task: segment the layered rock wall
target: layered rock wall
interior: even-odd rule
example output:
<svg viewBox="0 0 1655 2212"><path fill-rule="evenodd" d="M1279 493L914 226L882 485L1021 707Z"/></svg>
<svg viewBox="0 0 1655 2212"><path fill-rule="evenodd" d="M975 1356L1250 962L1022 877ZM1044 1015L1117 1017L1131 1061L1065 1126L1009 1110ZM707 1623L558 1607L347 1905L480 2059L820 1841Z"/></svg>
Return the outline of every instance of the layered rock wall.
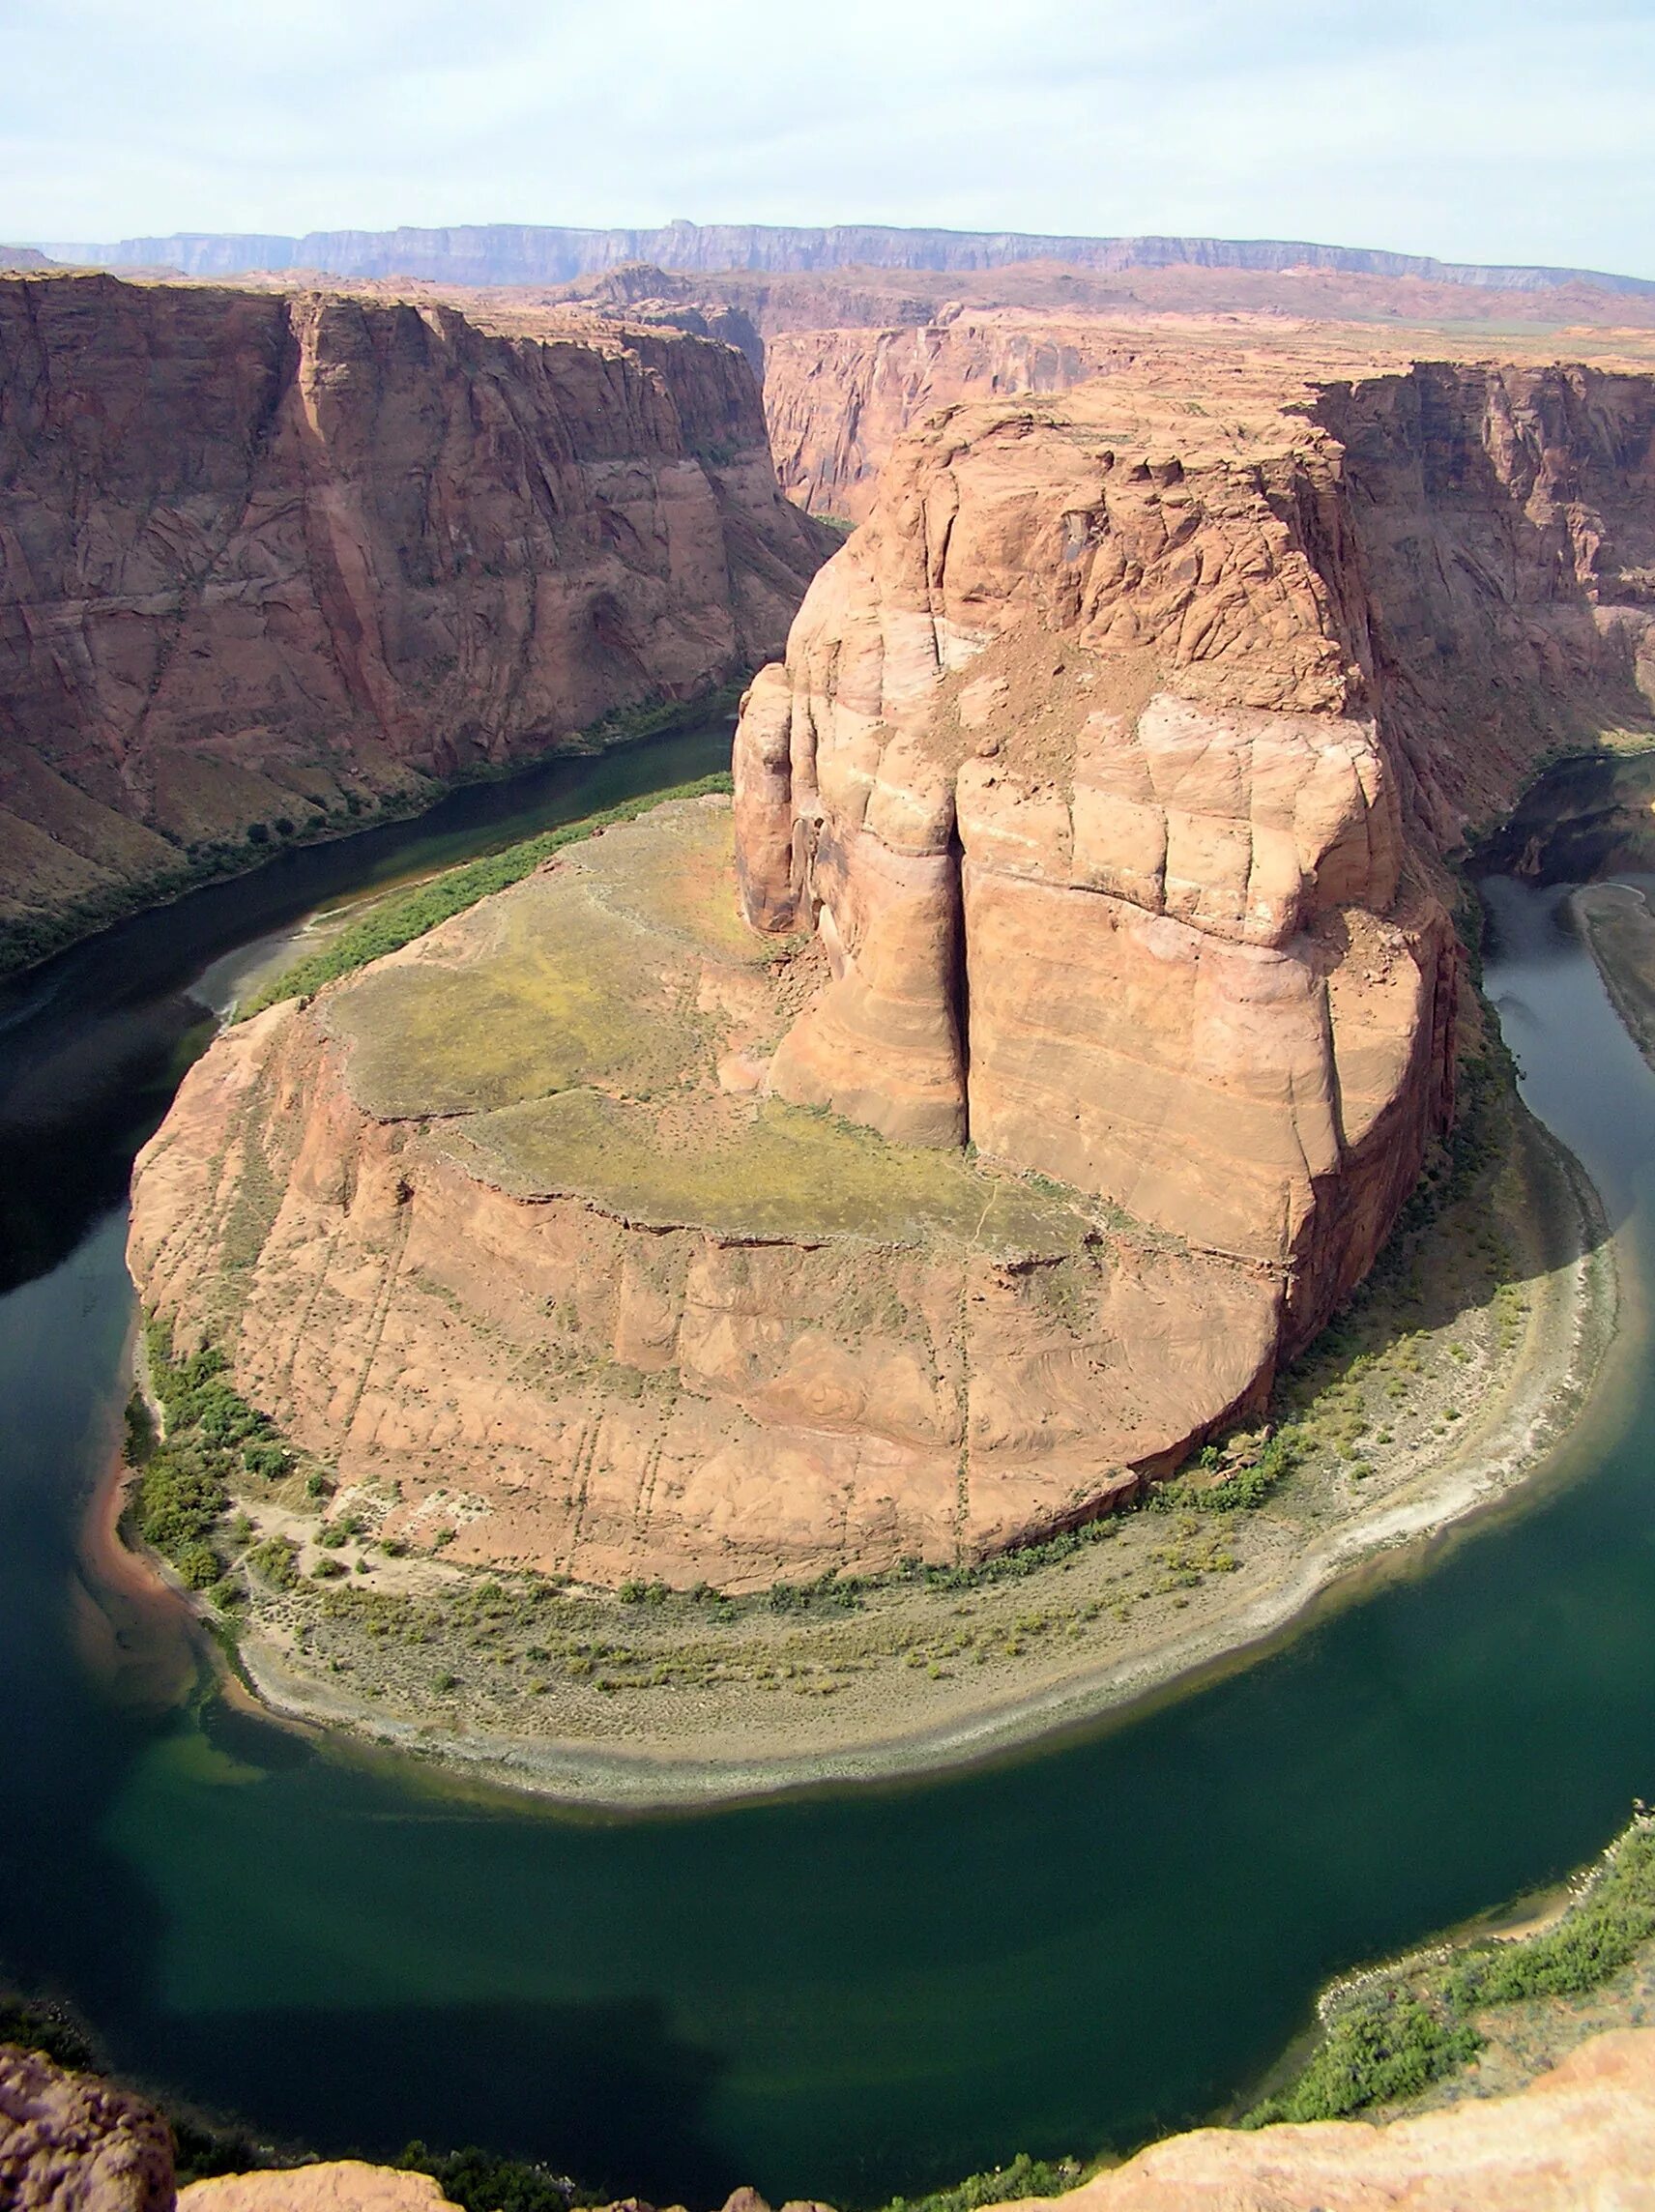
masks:
<svg viewBox="0 0 1655 2212"><path fill-rule="evenodd" d="M1372 686L1412 814L1435 843L1452 847L1465 825L1507 810L1538 760L1554 748L1588 743L1606 729L1646 727L1655 687L1655 378L1596 368L1426 362L1399 373L1324 384L1312 402L1311 415L1336 444L1347 530L1357 551Z"/></svg>
<svg viewBox="0 0 1655 2212"><path fill-rule="evenodd" d="M765 356L765 405L772 450L783 489L810 511L860 522L873 508L880 469L901 433L921 415L941 405L1024 393L1056 393L1131 363L1135 352L1129 336L1108 322L971 315L954 306L914 328L815 331L770 337Z"/></svg>
<svg viewBox="0 0 1655 2212"><path fill-rule="evenodd" d="M698 224L680 219L660 227L587 229L538 225L468 225L446 228L315 232L300 237L195 233L55 247L58 256L122 267L173 268L210 278L256 271L321 270L335 276L425 276L461 283L544 283L640 261L674 270L798 272L864 268L969 273L1035 261L1104 271L1184 267L1266 272L1332 271L1503 290L1543 290L1577 283L1631 301L1655 291L1651 280L1571 269L1461 264L1379 250L1306 243L1158 236L1102 238L1069 234L983 233L879 225Z"/></svg>
<svg viewBox="0 0 1655 2212"><path fill-rule="evenodd" d="M383 794L544 749L619 707L697 693L776 650L828 539L777 494L751 368L730 347L663 330L574 329L543 339L492 334L450 307L59 277L0 281L0 917L50 914L120 882L162 879L212 847L343 821Z"/></svg>
<svg viewBox="0 0 1655 2212"><path fill-rule="evenodd" d="M738 735L736 800L744 910L757 928L818 932L835 979L780 1043L769 1078L778 1096L841 1112L911 1143L962 1144L1096 1194L1171 1235L1280 1274L1286 1349L1311 1334L1370 1265L1452 1104L1457 950L1432 869L1471 807L1499 804L1548 744L1649 713L1643 694L1652 384L1636 376L1431 367L1332 388L1241 362L1177 391L1128 368L1049 403L942 409L894 449L871 518L816 581L793 631L787 661L754 683Z"/></svg>

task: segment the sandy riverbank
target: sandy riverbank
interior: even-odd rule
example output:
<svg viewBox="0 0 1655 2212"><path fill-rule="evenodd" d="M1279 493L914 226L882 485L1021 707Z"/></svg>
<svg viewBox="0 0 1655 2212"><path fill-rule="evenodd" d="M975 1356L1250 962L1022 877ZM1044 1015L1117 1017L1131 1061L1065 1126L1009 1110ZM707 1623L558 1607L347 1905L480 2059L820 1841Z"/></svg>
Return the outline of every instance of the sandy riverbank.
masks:
<svg viewBox="0 0 1655 2212"><path fill-rule="evenodd" d="M1568 903L1573 919L1593 957L1610 997L1630 1035L1651 1065L1655 1067L1655 915L1644 892L1629 885L1607 883L1587 886L1572 894Z"/></svg>
<svg viewBox="0 0 1655 2212"><path fill-rule="evenodd" d="M369 1539L330 1555L345 1576L318 1586L302 1517L286 1511L283 1531L301 1542L299 1588L254 1607L240 1635L247 1674L273 1712L349 1732L476 1778L595 1805L666 1807L941 1768L997 1753L1191 1685L1282 1639L1315 1611L1417 1563L1421 1539L1494 1505L1541 1470L1577 1412L1615 1324L1616 1270L1595 1194L1571 1157L1507 1097L1484 1160L1424 1228L1399 1239L1344 1324L1322 1339L1280 1387L1272 1418L1294 1439L1302 1463L1257 1511L1133 1511L1032 1572L948 1588L913 1581L864 1589L857 1603L706 1604L682 1595L621 1604L615 1597L377 1555Z"/></svg>

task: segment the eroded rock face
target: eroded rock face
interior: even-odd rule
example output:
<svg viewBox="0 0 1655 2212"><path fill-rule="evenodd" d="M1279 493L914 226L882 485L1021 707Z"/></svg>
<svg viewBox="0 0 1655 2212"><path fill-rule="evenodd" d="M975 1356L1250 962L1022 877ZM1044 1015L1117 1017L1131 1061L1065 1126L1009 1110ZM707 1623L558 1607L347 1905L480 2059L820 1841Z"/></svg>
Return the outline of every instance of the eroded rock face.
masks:
<svg viewBox="0 0 1655 2212"><path fill-rule="evenodd" d="M776 650L828 538L777 494L754 375L730 347L672 332L572 322L539 336L496 333L447 306L151 285L66 276L0 280L0 919L70 907L115 883L162 880L204 844L308 827L465 768L542 751L620 706L697 693Z"/></svg>
<svg viewBox="0 0 1655 2212"><path fill-rule="evenodd" d="M169 2212L175 2199L171 2136L164 2121L144 2102L93 2077L66 2072L39 2053L0 2044L0 2202L12 2212Z"/></svg>
<svg viewBox="0 0 1655 2212"><path fill-rule="evenodd" d="M1369 1264L1448 1106L1455 954L1442 908L1406 874L1400 793L1370 708L1347 572L1324 578L1308 552L1304 509L1336 545L1345 538L1331 452L1315 439L1243 451L1157 416L1152 394L1128 397L1121 424L1107 382L1072 395L1045 419L1004 409L949 413L897 448L874 516L823 574L795 626L787 666L756 683L738 737L737 807L745 911L759 928L815 927L828 946L836 976L777 1049L769 1079L779 1096L840 1111L911 1142L962 1144L1099 1195L1164 1232L1274 1272L1291 1311L1290 1341L1310 1332Z"/></svg>
<svg viewBox="0 0 1655 2212"><path fill-rule="evenodd" d="M1370 1265L1451 1106L1457 952L1432 870L1473 799L1496 800L1559 735L1647 713L1640 594L1650 528L1651 382L1584 372L1431 368L1324 389L1281 366L1239 360L1171 388L1164 364L1118 373L1043 404L944 409L895 447L871 518L815 582L794 629L785 667L764 671L747 697L737 743L737 819L744 911L759 929L818 933L835 978L781 1041L768 1078L777 1096L844 1113L910 1143L961 1144L1095 1194L1162 1231L1272 1272L1283 1287L1285 1349L1311 1334Z"/></svg>
<svg viewBox="0 0 1655 2212"><path fill-rule="evenodd" d="M765 355L765 408L779 479L788 495L812 511L861 522L873 508L880 470L901 433L925 413L939 406L1023 393L1056 393L1130 364L1136 349L1127 334L1107 322L972 314L953 305L915 328L837 329L770 337Z"/></svg>

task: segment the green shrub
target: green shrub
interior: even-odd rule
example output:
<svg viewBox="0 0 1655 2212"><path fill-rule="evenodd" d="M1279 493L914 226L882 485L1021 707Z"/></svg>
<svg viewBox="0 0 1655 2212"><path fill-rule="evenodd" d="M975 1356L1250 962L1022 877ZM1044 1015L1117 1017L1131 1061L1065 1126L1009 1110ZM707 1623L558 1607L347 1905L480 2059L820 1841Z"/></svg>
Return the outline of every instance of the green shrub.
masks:
<svg viewBox="0 0 1655 2212"><path fill-rule="evenodd" d="M1450 1999L1466 2009L1544 1996L1573 1995L1594 1989L1629 1964L1640 1947L1655 1936L1655 1831L1639 1825L1627 1835L1587 1895L1554 1927L1524 1942L1493 1946L1471 1953L1449 1983Z"/></svg>
<svg viewBox="0 0 1655 2212"><path fill-rule="evenodd" d="M566 2212L580 2199L573 2183L543 2167L502 2158L471 2145L451 2153L433 2153L422 2141L410 2142L397 2163L399 2169L429 2174L436 2179L446 2199L469 2212Z"/></svg>
<svg viewBox="0 0 1655 2212"><path fill-rule="evenodd" d="M1060 2195L1076 2187L1087 2171L1076 2160L1039 2161L1020 2152L1004 2167L974 2174L957 2185L912 2199L896 2196L883 2212L981 2212L981 2208L1030 2197Z"/></svg>
<svg viewBox="0 0 1655 2212"><path fill-rule="evenodd" d="M273 1588L284 1590L295 1587L299 1579L294 1549L286 1539L273 1536L251 1548L247 1554L247 1563L259 1577Z"/></svg>
<svg viewBox="0 0 1655 2212"><path fill-rule="evenodd" d="M1445 2018L1412 1996L1390 1991L1356 2004L1337 2018L1302 2074L1285 2093L1264 2101L1247 2115L1243 2125L1254 2127L1279 2121L1309 2121L1343 2117L1366 2108L1413 2095L1470 2061L1484 2040L1468 2023Z"/></svg>
<svg viewBox="0 0 1655 2212"><path fill-rule="evenodd" d="M207 1590L218 1582L223 1573L222 1562L211 1547L203 1542L184 1545L173 1556L179 1573L189 1586L198 1590Z"/></svg>
<svg viewBox="0 0 1655 2212"><path fill-rule="evenodd" d="M1655 1936L1655 1822L1640 1811L1608 1854L1588 1887L1553 1928L1520 1941L1485 1941L1447 1963L1391 1969L1338 2001L1323 2040L1291 2086L1259 2104L1242 2125L1338 2117L1411 2096L1465 2065L1484 2044L1476 2018L1506 2004L1588 1994L1627 1966Z"/></svg>

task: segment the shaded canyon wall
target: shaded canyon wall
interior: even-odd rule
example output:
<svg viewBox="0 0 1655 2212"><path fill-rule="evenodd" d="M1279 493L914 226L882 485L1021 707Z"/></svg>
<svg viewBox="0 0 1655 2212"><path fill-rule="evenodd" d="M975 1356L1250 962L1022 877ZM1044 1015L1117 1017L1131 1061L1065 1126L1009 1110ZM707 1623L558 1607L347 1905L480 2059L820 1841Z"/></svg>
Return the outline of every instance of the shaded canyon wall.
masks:
<svg viewBox="0 0 1655 2212"><path fill-rule="evenodd" d="M725 345L663 330L572 329L545 338L492 334L451 307L60 277L0 281L0 916L27 950L29 927L123 886L169 888L192 860L230 858L252 826L338 827L388 794L413 795L467 767L541 752L619 707L694 695L778 650L806 582L831 540L777 495L756 383L746 362Z"/></svg>

